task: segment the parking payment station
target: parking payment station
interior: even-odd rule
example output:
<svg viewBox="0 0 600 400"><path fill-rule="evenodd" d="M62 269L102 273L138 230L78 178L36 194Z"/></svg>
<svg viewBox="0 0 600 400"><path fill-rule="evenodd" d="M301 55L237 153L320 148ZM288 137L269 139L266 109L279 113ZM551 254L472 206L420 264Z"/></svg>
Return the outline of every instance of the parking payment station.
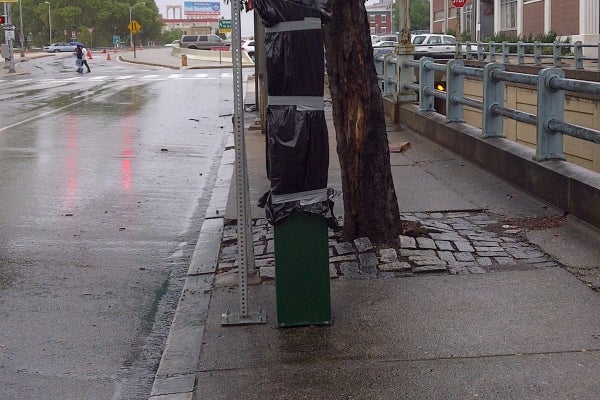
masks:
<svg viewBox="0 0 600 400"><path fill-rule="evenodd" d="M267 141L267 173L272 188L260 199L269 221L274 227L277 321L278 327L330 324L332 320L330 300L328 240L328 227L335 223L327 187L328 165L328 135L324 112L324 63L321 24L322 11L314 0L255 0L253 5L265 28L265 37L268 101L266 113Z"/></svg>

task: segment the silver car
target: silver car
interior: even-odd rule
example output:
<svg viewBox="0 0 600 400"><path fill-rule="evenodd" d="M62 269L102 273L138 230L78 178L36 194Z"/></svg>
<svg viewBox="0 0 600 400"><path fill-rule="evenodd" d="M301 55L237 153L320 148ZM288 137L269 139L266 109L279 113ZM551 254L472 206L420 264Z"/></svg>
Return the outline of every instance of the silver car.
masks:
<svg viewBox="0 0 600 400"><path fill-rule="evenodd" d="M65 52L74 52L76 49L76 44L64 42L57 42L44 47L42 51L50 53Z"/></svg>

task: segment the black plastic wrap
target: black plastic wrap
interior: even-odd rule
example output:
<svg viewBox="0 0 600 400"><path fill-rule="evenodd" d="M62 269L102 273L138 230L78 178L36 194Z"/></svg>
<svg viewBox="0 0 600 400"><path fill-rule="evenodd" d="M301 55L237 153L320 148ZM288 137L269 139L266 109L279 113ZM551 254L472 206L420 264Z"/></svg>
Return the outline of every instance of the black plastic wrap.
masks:
<svg viewBox="0 0 600 400"><path fill-rule="evenodd" d="M322 30L318 29L312 29L275 32L271 32L267 29L265 40L268 96L323 96L324 82L324 56ZM255 3L255 9L259 14L261 21L266 28L273 27L282 22L303 21L307 18L320 19L321 14L318 9L311 7L310 2L273 0L260 0Z"/></svg>
<svg viewBox="0 0 600 400"><path fill-rule="evenodd" d="M314 202L307 202L303 200L297 200L280 203L273 202L272 193L271 191L265 193L259 200L259 206L265 208L266 218L272 225L276 225L282 222L291 214L295 212L304 212L319 215L326 219L326 222L329 228L336 230L340 228L338 222L333 213L334 203L333 199L340 194L329 187L326 191L326 200Z"/></svg>
<svg viewBox="0 0 600 400"><path fill-rule="evenodd" d="M297 193L326 188L329 162L328 135L322 100L324 92L324 49L320 21L326 0L255 0L254 7L266 29L265 38L268 102L266 113L267 150L268 177L271 183L271 190L263 196L259 204L265 207L268 221L274 224L281 222L292 212L311 212L333 220L332 208L333 204L330 199L310 204L294 201L287 204L273 204L272 195Z"/></svg>
<svg viewBox="0 0 600 400"><path fill-rule="evenodd" d="M271 182L271 190L276 194L283 194L300 192L327 187L328 153L328 133L323 111L298 111L295 106L269 106L267 110L268 139L267 150L269 157L269 168L268 177Z"/></svg>

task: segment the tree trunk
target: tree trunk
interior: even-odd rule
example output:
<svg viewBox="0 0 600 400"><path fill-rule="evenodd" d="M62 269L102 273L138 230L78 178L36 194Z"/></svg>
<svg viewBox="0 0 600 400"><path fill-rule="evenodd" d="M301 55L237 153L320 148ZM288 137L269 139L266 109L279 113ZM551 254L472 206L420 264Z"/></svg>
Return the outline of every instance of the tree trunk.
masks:
<svg viewBox="0 0 600 400"><path fill-rule="evenodd" d="M337 148L341 169L344 206L344 235L349 238L366 237L376 244L395 243L401 230L401 224L397 200L391 173L389 151L382 97L378 85L370 37L369 23L363 0L333 0L331 4L332 16L331 21L324 26L324 35L329 83L333 104L333 115L336 132Z"/></svg>

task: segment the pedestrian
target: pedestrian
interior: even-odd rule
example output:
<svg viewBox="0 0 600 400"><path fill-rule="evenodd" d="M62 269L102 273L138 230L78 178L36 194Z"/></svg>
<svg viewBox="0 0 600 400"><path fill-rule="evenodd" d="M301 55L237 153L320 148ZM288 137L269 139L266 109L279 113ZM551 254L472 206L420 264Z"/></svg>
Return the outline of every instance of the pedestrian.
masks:
<svg viewBox="0 0 600 400"><path fill-rule="evenodd" d="M82 66L85 65L87 69L87 73L90 73L91 71L89 66L87 62L88 54L88 52L86 48L82 46L82 50L81 48L82 54Z"/></svg>
<svg viewBox="0 0 600 400"><path fill-rule="evenodd" d="M81 45L77 45L75 53L76 55L76 60L77 72L79 73L83 73L83 54L82 47Z"/></svg>

